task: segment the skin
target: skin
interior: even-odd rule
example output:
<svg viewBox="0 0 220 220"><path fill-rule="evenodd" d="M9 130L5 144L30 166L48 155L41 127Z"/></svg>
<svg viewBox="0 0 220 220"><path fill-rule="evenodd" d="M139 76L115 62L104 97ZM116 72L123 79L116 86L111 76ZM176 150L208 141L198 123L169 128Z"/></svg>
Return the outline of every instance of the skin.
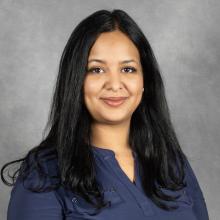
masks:
<svg viewBox="0 0 220 220"><path fill-rule="evenodd" d="M90 51L88 59L87 72L84 83L84 102L93 119L91 127L91 142L95 146L112 150L115 154L115 156L124 172L126 173L129 179L133 180L134 172L134 163L130 147L128 142L130 123L132 115L140 103L143 92L143 76L142 67L140 61L139 51L131 40L124 34L118 30L115 31L103 33L99 36ZM100 98L103 97L114 97L122 96L128 97L122 105L118 107L110 107L103 102ZM93 59L99 59L106 62L104 63L95 61L89 62ZM134 60L136 62L120 63L125 60Z"/></svg>

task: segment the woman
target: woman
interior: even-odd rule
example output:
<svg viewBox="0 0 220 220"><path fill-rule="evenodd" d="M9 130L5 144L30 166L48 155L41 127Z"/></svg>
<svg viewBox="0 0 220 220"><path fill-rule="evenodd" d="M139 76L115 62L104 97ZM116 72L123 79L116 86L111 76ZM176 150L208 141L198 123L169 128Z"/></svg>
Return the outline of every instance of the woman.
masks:
<svg viewBox="0 0 220 220"><path fill-rule="evenodd" d="M110 220L114 219L125 220L157 220L161 219L174 220L208 220L208 214L205 201L200 187L186 156L180 147L172 125L166 100L164 86L156 60L148 41L134 20L125 12L121 10L100 10L87 17L75 28L66 45L61 58L59 71L48 124L50 129L45 139L37 146L30 150L24 158L5 164L1 171L2 177L4 168L12 163L23 161L20 167L14 175L13 182L13 187L8 208L8 220L55 220L66 219L70 220L83 219ZM10 185L3 177L3 183Z"/></svg>

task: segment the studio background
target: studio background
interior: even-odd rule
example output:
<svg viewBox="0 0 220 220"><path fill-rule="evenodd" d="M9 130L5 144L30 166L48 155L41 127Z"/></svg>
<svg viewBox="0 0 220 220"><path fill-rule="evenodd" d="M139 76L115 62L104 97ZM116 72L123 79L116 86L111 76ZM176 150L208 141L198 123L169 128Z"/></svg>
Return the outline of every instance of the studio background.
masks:
<svg viewBox="0 0 220 220"><path fill-rule="evenodd" d="M162 72L168 104L170 109L172 121L183 150L187 155L194 170L204 195L211 220L218 220L220 215L220 193L219 189L220 177L220 69L219 65L220 59L220 4L218 0L192 0L178 1L170 0L142 1L121 0L113 1L95 0L91 1L87 0L82 1L66 0L62 1L54 0L0 0L0 132L0 166L9 161L23 157L29 149L40 143L47 120L61 53L72 31L79 22L94 11L101 9L121 9L126 11L138 24L150 42L154 51ZM7 187L0 182L0 219L6 219L7 208L10 196L11 187Z"/></svg>

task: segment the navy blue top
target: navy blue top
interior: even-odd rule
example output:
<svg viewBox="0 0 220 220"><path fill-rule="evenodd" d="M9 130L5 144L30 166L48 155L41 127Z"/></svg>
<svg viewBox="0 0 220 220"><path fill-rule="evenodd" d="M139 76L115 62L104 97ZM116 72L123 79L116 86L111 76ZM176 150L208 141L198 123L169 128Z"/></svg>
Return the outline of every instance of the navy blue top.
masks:
<svg viewBox="0 0 220 220"><path fill-rule="evenodd" d="M61 187L50 192L39 193L31 192L25 188L18 178L12 190L8 207L7 220L74 220L111 220L115 219L120 220L209 220L208 213L204 197L195 175L188 161L186 168L186 180L189 185L180 191L181 196L178 199L176 203L169 204L179 204L179 209L172 211L168 211L158 208L144 193L140 179L140 171L138 167L137 153L133 152L135 163L135 182L132 182L121 168L115 157L114 151L93 146L93 150L96 163L95 164L97 175L97 180L103 187L104 198L111 202L111 206L104 208L101 212L96 215L92 215L95 209L83 199L77 195ZM50 175L56 172L57 167L56 160L52 160L46 163ZM37 176L33 175L28 180L30 184L35 184ZM177 192L165 191L173 195L178 194Z"/></svg>

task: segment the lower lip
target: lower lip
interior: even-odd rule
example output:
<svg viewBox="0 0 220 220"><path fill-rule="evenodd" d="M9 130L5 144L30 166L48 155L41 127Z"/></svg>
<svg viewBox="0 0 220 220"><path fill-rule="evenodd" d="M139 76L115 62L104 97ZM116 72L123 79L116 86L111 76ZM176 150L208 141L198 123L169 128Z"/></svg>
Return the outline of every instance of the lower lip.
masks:
<svg viewBox="0 0 220 220"><path fill-rule="evenodd" d="M125 102L126 99L114 101L113 100L109 100L103 99L104 103L105 103L110 106L113 107L117 107L121 105Z"/></svg>

